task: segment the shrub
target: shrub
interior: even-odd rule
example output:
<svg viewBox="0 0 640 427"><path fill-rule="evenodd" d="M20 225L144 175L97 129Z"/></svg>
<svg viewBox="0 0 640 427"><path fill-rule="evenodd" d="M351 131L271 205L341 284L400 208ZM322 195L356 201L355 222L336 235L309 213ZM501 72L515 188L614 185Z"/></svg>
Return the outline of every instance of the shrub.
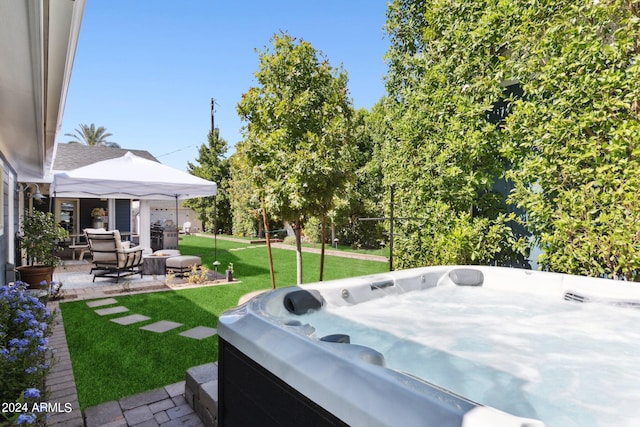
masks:
<svg viewBox="0 0 640 427"><path fill-rule="evenodd" d="M209 269L205 266L200 266L200 268L195 264L191 266L191 272L186 274L187 278L189 284L203 284L209 280L208 275Z"/></svg>
<svg viewBox="0 0 640 427"><path fill-rule="evenodd" d="M24 423L33 424L37 420L39 415L32 410L37 399L44 398L42 391L45 377L50 367L45 358L48 348L48 337L52 334L51 325L53 317L44 304L26 291L26 286L21 281L15 284L0 286L0 402L20 403L22 407L14 412L2 412L0 419L0 424L6 421L18 424Z"/></svg>
<svg viewBox="0 0 640 427"><path fill-rule="evenodd" d="M283 241L284 244L293 246L296 244L296 240L295 236L286 236Z"/></svg>
<svg viewBox="0 0 640 427"><path fill-rule="evenodd" d="M52 213L35 210L24 214L22 225L22 236L21 245L25 252L30 266L36 265L57 266L60 262L60 258L55 253L55 245L69 236L68 232L55 222L54 218Z"/></svg>

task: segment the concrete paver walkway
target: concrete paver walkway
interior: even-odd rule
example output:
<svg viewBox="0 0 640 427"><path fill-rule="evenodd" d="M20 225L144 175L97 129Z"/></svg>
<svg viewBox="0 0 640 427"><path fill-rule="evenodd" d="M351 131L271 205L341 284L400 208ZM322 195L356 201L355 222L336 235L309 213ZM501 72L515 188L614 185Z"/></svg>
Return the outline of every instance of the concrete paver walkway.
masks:
<svg viewBox="0 0 640 427"><path fill-rule="evenodd" d="M146 427L203 426L203 423L184 398L185 380L168 386L109 402L85 409L86 427L123 427L127 426Z"/></svg>
<svg viewBox="0 0 640 427"><path fill-rule="evenodd" d="M180 323L165 320L161 320L154 323L141 327L140 329L153 332L160 333L166 332L179 327L183 325Z"/></svg>
<svg viewBox="0 0 640 427"><path fill-rule="evenodd" d="M54 405L51 407L58 408L53 413L49 413L48 426L58 426L79 427L84 426L83 418L80 409L72 367L62 320L62 315L59 309L59 304L55 301L48 304L49 308L56 313L54 318L52 335L49 339L49 347L53 349L53 353L50 357L54 359L53 366L46 379L46 386L49 391L49 399L48 403Z"/></svg>

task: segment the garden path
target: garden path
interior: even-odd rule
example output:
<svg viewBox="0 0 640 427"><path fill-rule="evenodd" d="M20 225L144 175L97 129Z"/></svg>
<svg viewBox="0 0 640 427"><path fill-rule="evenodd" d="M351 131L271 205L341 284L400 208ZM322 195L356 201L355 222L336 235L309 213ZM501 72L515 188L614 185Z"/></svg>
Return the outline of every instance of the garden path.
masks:
<svg viewBox="0 0 640 427"><path fill-rule="evenodd" d="M50 301L48 305L56 314L50 344L55 362L46 379L46 385L49 392L49 415L48 426L72 427L85 427L170 426L174 425L199 427L203 425L200 419L184 399L185 381L85 409L84 415L80 410L72 367L65 335L63 320L58 301ZM166 291L195 286L213 286L225 284L223 276L219 274L215 282L205 285L191 285L184 280L178 279L167 284L164 277L154 276L137 277L118 284L99 280L94 283L89 273L90 265L87 261L67 262L66 268L59 268L54 274L54 281L63 283L62 291L65 300L94 300L87 302L99 310L117 302L117 296L138 293ZM188 338L202 339L214 333L215 328L195 327L180 334ZM131 320L137 320L128 315L110 320L124 325L136 323Z"/></svg>

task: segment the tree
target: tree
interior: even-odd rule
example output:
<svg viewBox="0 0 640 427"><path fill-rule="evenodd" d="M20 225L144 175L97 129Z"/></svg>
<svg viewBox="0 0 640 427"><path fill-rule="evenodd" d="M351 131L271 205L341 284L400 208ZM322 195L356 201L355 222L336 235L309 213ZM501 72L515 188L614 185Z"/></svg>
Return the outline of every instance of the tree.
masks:
<svg viewBox="0 0 640 427"><path fill-rule="evenodd" d="M243 151L252 181L256 186L266 209L284 221L289 221L295 229L297 254L297 281L302 284L301 233L305 219L314 214L323 216L331 209L336 191L343 187L351 169L353 146L349 137L352 108L348 97L346 72L331 67L327 59L308 42L295 39L284 32L272 37L273 51L265 49L259 53L260 65L256 75L258 86L249 89L237 106L240 117L245 121Z"/></svg>
<svg viewBox="0 0 640 427"><path fill-rule="evenodd" d="M183 204L193 209L204 223L207 229L217 232L214 227L230 233L232 224L230 203L228 191L229 181L229 161L224 157L228 150L226 141L220 137L217 129L213 132L208 132L208 144L202 144L199 148L199 152L196 164L189 162L187 168L191 174L207 180L216 182L218 189L217 197L205 197L186 200Z"/></svg>
<svg viewBox="0 0 640 427"><path fill-rule="evenodd" d="M389 118L393 124L385 145L390 160L385 177L388 181L393 165L400 171L402 206L409 213L427 213L424 224L403 227L404 253L414 256L409 262L500 259L507 244L512 240L499 213L505 210L490 187L503 169L514 187L508 200L526 212L520 219L544 251L539 260L543 268L570 273L638 279L640 266L640 204L637 200L639 183L640 99L640 9L638 3L618 0L585 2L543 0L516 2L425 2L414 0L396 0L390 5L387 25L392 41L388 57ZM506 117L495 126L481 120L500 98L506 98ZM520 97L504 95L506 85L518 82L524 94ZM426 191L416 191L413 181Z"/></svg>
<svg viewBox="0 0 640 427"><path fill-rule="evenodd" d="M640 98L640 6L638 2L618 1L583 2L565 1L539 1L536 8L522 9L526 16L510 44L510 54L504 61L523 86L525 97L514 102L514 108L505 125L505 154L511 159L513 168L508 175L516 184L511 200L527 211L526 224L533 232L543 252L539 262L544 268L560 272L636 280L640 278Z"/></svg>
<svg viewBox="0 0 640 427"><path fill-rule="evenodd" d="M106 140L113 135L107 132L105 127L101 126L96 128L95 123L90 124L92 125L80 124L79 128L75 129L75 133L67 133L66 136L73 138L69 143L80 143L93 146L100 145L119 148L120 147L117 143L108 141Z"/></svg>
<svg viewBox="0 0 640 427"><path fill-rule="evenodd" d="M522 240L518 240L511 227L507 206L494 186L509 164L499 151L504 137L499 127L485 118L495 102L502 98L505 69L501 57L506 42L511 39L513 20L518 21L519 2L427 2L420 0L396 0L389 5L386 29L390 36L390 48L386 56L389 66L386 82L388 95L382 102L380 132L384 140L379 153L386 187L395 183L396 216L410 219L396 222L397 236L395 240L399 267L455 263L508 263L516 255L511 248L521 249Z"/></svg>
<svg viewBox="0 0 640 427"><path fill-rule="evenodd" d="M353 123L354 135L353 139L356 146L356 152L354 162L355 173L353 179L347 182L343 197L337 203L332 216L337 229L337 237L341 243L348 244L355 248L378 248L386 238L383 234L385 228L383 222L369 221L360 221L364 217L380 217L384 210L382 206L384 192L382 180L383 176L380 160L379 151L381 142L379 128L383 123L380 105L378 102L371 113L364 109L356 111Z"/></svg>
<svg viewBox="0 0 640 427"><path fill-rule="evenodd" d="M259 196L250 179L250 175L246 164L243 160L242 151L242 144L241 142L236 145L236 153L230 157L230 175L229 192L232 215L233 234L241 236L253 236L262 237L264 232L262 224L262 216Z"/></svg>

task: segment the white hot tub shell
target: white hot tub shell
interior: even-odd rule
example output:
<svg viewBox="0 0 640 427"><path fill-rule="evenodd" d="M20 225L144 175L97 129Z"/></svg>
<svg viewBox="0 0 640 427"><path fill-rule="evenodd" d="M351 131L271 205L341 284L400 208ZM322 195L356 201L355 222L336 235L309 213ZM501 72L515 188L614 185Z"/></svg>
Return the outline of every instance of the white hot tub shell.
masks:
<svg viewBox="0 0 640 427"><path fill-rule="evenodd" d="M614 358L624 353L624 359L606 368L600 378L589 377L584 369L566 370L559 351L544 348L544 339L556 346L574 345L570 353L604 349L600 342L589 343L592 347L577 349L593 335L620 336L616 315L633 325L635 315L640 322L640 284L510 268L475 266L437 266L311 284L269 291L222 315L219 321L219 426L252 425L292 425L522 427L628 425L640 422L640 390L628 381L630 370L640 363L639 339L632 335L610 346ZM588 386L601 381L630 389L605 405ZM555 322L562 328L555 336L531 337L531 331ZM587 324L577 316L588 301L588 316L608 319ZM557 391L554 381L573 383ZM505 353L501 362L490 353ZM555 373L567 370L567 381ZM560 368L546 367L554 359ZM473 311L476 300L483 311ZM407 306L416 312L406 317ZM564 394L575 394L565 401ZM456 371L447 377L445 370ZM614 369L628 364L630 368Z"/></svg>

